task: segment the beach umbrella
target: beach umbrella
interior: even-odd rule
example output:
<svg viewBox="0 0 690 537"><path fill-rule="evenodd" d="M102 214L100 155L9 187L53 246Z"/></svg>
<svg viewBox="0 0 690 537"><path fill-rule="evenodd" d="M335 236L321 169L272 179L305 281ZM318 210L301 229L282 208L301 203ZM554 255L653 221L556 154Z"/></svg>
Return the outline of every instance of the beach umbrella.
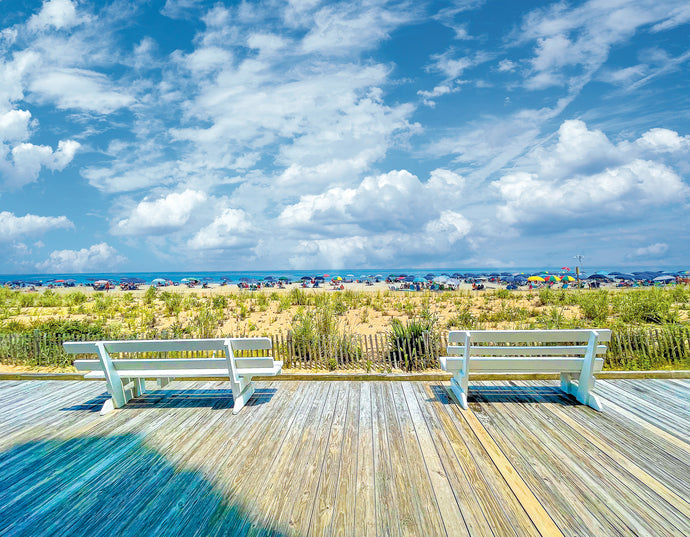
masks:
<svg viewBox="0 0 690 537"><path fill-rule="evenodd" d="M662 282L664 282L675 281L676 277L671 275L663 275L653 278L653 281Z"/></svg>
<svg viewBox="0 0 690 537"><path fill-rule="evenodd" d="M314 280L319 281L324 281L324 276L315 276Z"/></svg>
<svg viewBox="0 0 690 537"><path fill-rule="evenodd" d="M410 275L411 276L406 276L404 279L404 281L409 282L413 282L415 281L415 277Z"/></svg>
<svg viewBox="0 0 690 537"><path fill-rule="evenodd" d="M561 279L557 276L552 274L543 279L547 282L556 283L561 281Z"/></svg>
<svg viewBox="0 0 690 537"><path fill-rule="evenodd" d="M450 278L447 276L442 275L433 279L433 282L436 283L443 284L447 283Z"/></svg>
<svg viewBox="0 0 690 537"><path fill-rule="evenodd" d="M431 273L429 273L424 276L424 279L429 280L433 280L433 279L435 276L435 274Z"/></svg>
<svg viewBox="0 0 690 537"><path fill-rule="evenodd" d="M531 281L544 282L545 280L544 278L538 275L532 275L527 278L527 281Z"/></svg>
<svg viewBox="0 0 690 537"><path fill-rule="evenodd" d="M566 266L562 267L561 266L561 270L569 271L572 270L568 267L564 267Z"/></svg>
<svg viewBox="0 0 690 537"><path fill-rule="evenodd" d="M302 281L312 280L312 277L310 276L303 276L299 279Z"/></svg>
<svg viewBox="0 0 690 537"><path fill-rule="evenodd" d="M568 275L564 275L561 279L563 281L568 282L572 282L577 281L575 280L577 279L572 276Z"/></svg>
<svg viewBox="0 0 690 537"><path fill-rule="evenodd" d="M427 280L426 277L418 277L413 279L413 282L418 283L426 283Z"/></svg>
<svg viewBox="0 0 690 537"><path fill-rule="evenodd" d="M344 279L340 276L337 276L333 279L337 281L341 281Z"/></svg>
<svg viewBox="0 0 690 537"><path fill-rule="evenodd" d="M282 276L277 279L280 281L287 281L289 280L286 276Z"/></svg>
<svg viewBox="0 0 690 537"><path fill-rule="evenodd" d="M584 279L597 280L609 280L609 277L606 275L605 275L597 273L591 275Z"/></svg>
<svg viewBox="0 0 690 537"><path fill-rule="evenodd" d="M630 274L629 274L620 273L615 276L616 279L632 281L635 280L635 277Z"/></svg>

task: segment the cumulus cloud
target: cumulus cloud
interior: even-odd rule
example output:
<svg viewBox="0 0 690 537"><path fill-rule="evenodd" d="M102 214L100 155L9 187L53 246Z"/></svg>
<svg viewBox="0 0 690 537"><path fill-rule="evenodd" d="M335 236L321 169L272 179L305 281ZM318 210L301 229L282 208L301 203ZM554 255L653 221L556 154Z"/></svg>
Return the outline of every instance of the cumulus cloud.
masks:
<svg viewBox="0 0 690 537"><path fill-rule="evenodd" d="M239 209L225 208L219 216L214 219L212 223L199 230L188 243L189 247L195 249L222 249L240 246L245 246L257 243L257 238L256 234L251 234L253 228L245 211Z"/></svg>
<svg viewBox="0 0 690 537"><path fill-rule="evenodd" d="M298 203L285 207L279 218L281 225L289 227L316 227L353 225L360 229L365 229L375 231L395 229L419 229L430 219L446 207L451 207L459 202L462 194L463 178L448 170L435 170L427 183L423 183L414 175L405 170L401 170L379 175L366 177L357 188L334 187L321 194L302 196Z"/></svg>
<svg viewBox="0 0 690 537"><path fill-rule="evenodd" d="M86 272L103 271L111 272L116 267L126 261L126 258L120 255L115 248L104 242L103 243L95 244L88 248L83 248L79 250L59 250L53 251L45 261L36 264L36 269L47 272L78 273Z"/></svg>
<svg viewBox="0 0 690 537"><path fill-rule="evenodd" d="M75 3L70 0L50 0L43 3L41 10L38 13L31 16L27 24L29 29L35 31L40 31L52 28L59 30L71 28L85 20L77 14Z"/></svg>
<svg viewBox="0 0 690 537"><path fill-rule="evenodd" d="M14 142L26 140L29 136L29 128L31 117L31 113L26 110L11 110L3 114L0 114L0 143L5 142Z"/></svg>
<svg viewBox="0 0 690 537"><path fill-rule="evenodd" d="M209 199L204 192L189 190L181 192L173 192L164 197L153 200L146 198L133 208L128 217L117 221L110 231L115 235L154 235L170 233L178 230L186 224L195 210L199 209L200 205Z"/></svg>
<svg viewBox="0 0 690 537"><path fill-rule="evenodd" d="M614 146L601 131L590 131L582 121L565 121L559 130L559 138L555 146L537 149L522 162L531 161L536 170L532 172L519 172L507 174L491 184L503 201L497 213L504 222L513 225L525 225L542 222L571 222L585 225L613 219L628 218L641 214L648 208L683 202L690 192L680 176L663 161L640 158L647 152L648 156L669 151L684 151L687 142L672 131L660 130L649 131L633 142L624 141Z"/></svg>
<svg viewBox="0 0 690 537"><path fill-rule="evenodd" d="M36 181L43 167L53 171L61 171L70 163L81 144L73 140L63 140L58 143L58 148L54 150L48 146L40 146L29 143L21 143L14 146L11 151L7 151L7 147L0 143L0 157L6 156L4 160L0 160L0 171L5 177L5 187L10 190L20 188L25 185Z"/></svg>
<svg viewBox="0 0 690 537"><path fill-rule="evenodd" d="M0 214L0 242L11 241L22 236L29 236L38 235L54 229L67 228L73 228L73 223L66 216L50 217L27 214L24 216L17 216L13 213L3 210Z"/></svg>

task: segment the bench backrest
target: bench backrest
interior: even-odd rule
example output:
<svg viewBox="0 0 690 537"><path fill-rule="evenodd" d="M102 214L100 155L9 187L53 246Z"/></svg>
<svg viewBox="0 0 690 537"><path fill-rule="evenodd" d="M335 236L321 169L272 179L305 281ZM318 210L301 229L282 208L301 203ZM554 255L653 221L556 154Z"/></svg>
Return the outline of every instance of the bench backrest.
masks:
<svg viewBox="0 0 690 537"><path fill-rule="evenodd" d="M100 341L86 342L64 342L63 346L68 354L99 354L99 360L76 360L74 366L80 371L103 371L107 375L116 371L122 373L126 376L126 372L161 369L170 370L212 370L226 369L233 380L239 381L237 374L246 369L272 368L274 364L272 356L235 356L235 351L266 351L272 348L271 338L224 338L202 339ZM199 351L220 351L222 357L188 358L119 359L113 360L108 356L112 353L139 353L194 352ZM100 348L105 350L105 357L100 353Z"/></svg>
<svg viewBox="0 0 690 537"><path fill-rule="evenodd" d="M586 353L593 330L583 329L571 330L482 330L450 331L448 337L449 345L448 350L449 354L464 354L465 337L469 336L470 346L470 356L538 356L547 354L551 356L563 356L582 355ZM611 340L611 331L607 329L597 329L597 343L605 343ZM598 344L596 350L597 355L606 353L606 345Z"/></svg>

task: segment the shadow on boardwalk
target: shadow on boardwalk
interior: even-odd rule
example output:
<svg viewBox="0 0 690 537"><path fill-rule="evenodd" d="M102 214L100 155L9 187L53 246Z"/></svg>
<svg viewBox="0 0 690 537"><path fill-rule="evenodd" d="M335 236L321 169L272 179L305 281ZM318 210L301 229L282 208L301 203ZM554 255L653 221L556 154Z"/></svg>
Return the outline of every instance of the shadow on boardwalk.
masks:
<svg viewBox="0 0 690 537"><path fill-rule="evenodd" d="M195 390L179 390L163 389L161 390L148 390L145 394L130 401L121 410L123 411L153 407L160 408L181 408L185 407L204 408L210 408L215 410L232 408L235 403L230 389ZM60 409L64 411L82 411L99 412L105 401L111 397L105 392L83 403ZM273 388L257 388L253 397L253 405L261 405L269 402L277 390Z"/></svg>
<svg viewBox="0 0 690 537"><path fill-rule="evenodd" d="M30 442L17 445L0 455L0 533L3 537L63 535L79 536L118 535L147 536L170 535L182 537L197 535L283 535L271 529L253 526L246 507L228 501L228 494L218 490L199 472L179 469L166 460L164 456L146 446L138 435L125 434L111 437L90 436L66 440L50 440Z"/></svg>

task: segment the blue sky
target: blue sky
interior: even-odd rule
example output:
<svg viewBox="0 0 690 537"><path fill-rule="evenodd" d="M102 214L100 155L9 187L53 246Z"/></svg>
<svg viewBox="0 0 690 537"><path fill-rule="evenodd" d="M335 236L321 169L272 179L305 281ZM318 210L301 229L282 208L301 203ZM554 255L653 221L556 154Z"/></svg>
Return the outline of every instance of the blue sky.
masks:
<svg viewBox="0 0 690 537"><path fill-rule="evenodd" d="M193 0L89 2L70 0L39 2L0 0L0 273L399 267L511 267L568 265L581 253L589 266L688 268L690 253L690 76L690 4L685 0L607 0L564 2L497 0L324 2L320 0L215 2Z"/></svg>

